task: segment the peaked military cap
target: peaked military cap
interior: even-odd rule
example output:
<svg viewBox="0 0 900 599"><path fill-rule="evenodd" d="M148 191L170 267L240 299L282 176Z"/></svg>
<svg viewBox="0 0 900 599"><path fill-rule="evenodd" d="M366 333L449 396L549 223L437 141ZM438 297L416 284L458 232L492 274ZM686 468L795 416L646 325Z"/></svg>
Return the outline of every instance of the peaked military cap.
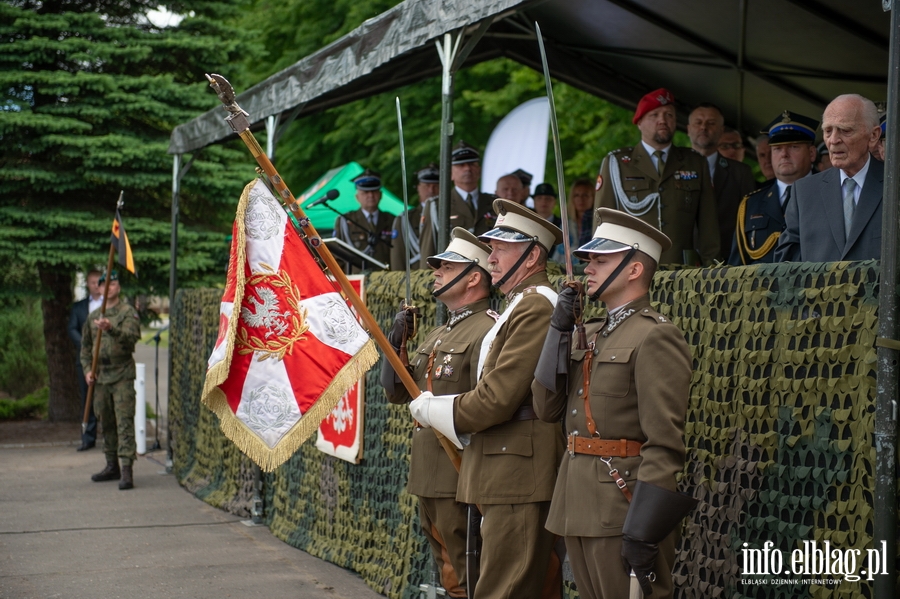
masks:
<svg viewBox="0 0 900 599"><path fill-rule="evenodd" d="M433 162L431 162L425 167L416 172L419 183L439 183L440 175L439 167Z"/></svg>
<svg viewBox="0 0 900 599"><path fill-rule="evenodd" d="M562 233L560 229L531 210L512 201L498 198L493 201L493 209L497 216L495 227L479 236L478 239L482 241L494 239L509 242L523 242L536 241L550 253L555 244L562 243Z"/></svg>
<svg viewBox="0 0 900 599"><path fill-rule="evenodd" d="M533 175L524 170L520 168L509 174L515 175L522 183L526 188L530 186L533 179Z"/></svg>
<svg viewBox="0 0 900 599"><path fill-rule="evenodd" d="M461 139L451 152L451 163L454 165L480 161L480 155L478 151Z"/></svg>
<svg viewBox="0 0 900 599"><path fill-rule="evenodd" d="M599 224L595 231L591 240L577 249L572 253L577 257L584 260L590 260L592 254L606 254L622 252L633 248L645 253L658 262L662 252L669 249L672 244L670 239L662 232L640 219L618 210L606 208L598 208L596 214Z"/></svg>
<svg viewBox="0 0 900 599"><path fill-rule="evenodd" d="M117 270L114 270L110 271L110 281L118 281L118 275ZM104 271L103 275L102 273L98 282L100 283L104 283L106 279L106 274Z"/></svg>
<svg viewBox="0 0 900 599"><path fill-rule="evenodd" d="M771 122L768 129L769 142L770 146L795 143L814 143L819 122L811 118L786 110L782 114Z"/></svg>
<svg viewBox="0 0 900 599"><path fill-rule="evenodd" d="M428 257L426 261L431 268L438 269L442 261L458 263L468 263L473 262L486 270L487 262L491 249L466 229L456 226L451 232L451 241L444 252Z"/></svg>
<svg viewBox="0 0 900 599"><path fill-rule="evenodd" d="M543 195L547 195L557 197L557 195L552 185L548 183L540 183L535 189L533 196Z"/></svg>
<svg viewBox="0 0 900 599"><path fill-rule="evenodd" d="M381 179L380 174L369 169L365 169L365 171L355 178L354 177L353 181L357 189L363 191L375 191L381 189Z"/></svg>

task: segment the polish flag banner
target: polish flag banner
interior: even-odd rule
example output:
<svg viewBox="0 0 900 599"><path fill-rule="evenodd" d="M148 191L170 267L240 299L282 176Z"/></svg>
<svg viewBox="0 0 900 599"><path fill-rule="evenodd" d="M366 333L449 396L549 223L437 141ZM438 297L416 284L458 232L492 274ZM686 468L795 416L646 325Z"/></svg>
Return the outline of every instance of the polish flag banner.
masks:
<svg viewBox="0 0 900 599"><path fill-rule="evenodd" d="M264 471L271 472L287 460L315 432L345 394L379 358L374 343L360 325L344 297L324 273L286 215L286 211L260 180L247 184L238 205L233 234L227 280L220 308L218 336L209 363L201 401L219 416L222 432Z"/></svg>

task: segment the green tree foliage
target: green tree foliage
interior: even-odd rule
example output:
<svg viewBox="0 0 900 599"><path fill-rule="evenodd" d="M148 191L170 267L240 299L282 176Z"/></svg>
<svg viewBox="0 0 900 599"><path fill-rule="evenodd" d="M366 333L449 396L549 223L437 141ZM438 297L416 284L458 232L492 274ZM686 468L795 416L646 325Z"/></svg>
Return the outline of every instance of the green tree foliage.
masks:
<svg viewBox="0 0 900 599"><path fill-rule="evenodd" d="M64 330L72 295L71 275L76 266L104 261L109 238L100 231L109 227L120 189L125 191L125 216L140 269L146 270L146 289L166 289L162 273L167 270L171 203L172 158L166 154L171 128L219 104L205 82L204 72L220 69L255 51L238 28L228 24L236 17L240 0L161 1L135 0L4 0L0 4L0 219L5 227L3 256L34 266L41 286L44 338L49 370L51 420L78 417L72 349ZM226 233L240 189L254 173L234 144L207 148L194 157L191 173L182 186L180 210L183 221L220 229L219 239ZM196 282L218 269L217 258L207 252L218 245L198 232L192 249L179 269L182 282ZM178 26L160 29L146 20L146 13L159 5L187 16ZM140 217L157 220L155 227Z"/></svg>

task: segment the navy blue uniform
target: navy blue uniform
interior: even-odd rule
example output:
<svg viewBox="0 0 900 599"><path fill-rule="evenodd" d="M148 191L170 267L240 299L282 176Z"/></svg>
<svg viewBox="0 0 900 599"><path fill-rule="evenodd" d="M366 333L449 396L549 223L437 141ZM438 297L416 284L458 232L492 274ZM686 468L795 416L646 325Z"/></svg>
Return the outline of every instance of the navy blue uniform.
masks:
<svg viewBox="0 0 900 599"><path fill-rule="evenodd" d="M735 234L728 263L735 266L762 263L775 263L774 249L785 226L784 211L780 203L777 179L772 179L757 190L744 197L739 206Z"/></svg>

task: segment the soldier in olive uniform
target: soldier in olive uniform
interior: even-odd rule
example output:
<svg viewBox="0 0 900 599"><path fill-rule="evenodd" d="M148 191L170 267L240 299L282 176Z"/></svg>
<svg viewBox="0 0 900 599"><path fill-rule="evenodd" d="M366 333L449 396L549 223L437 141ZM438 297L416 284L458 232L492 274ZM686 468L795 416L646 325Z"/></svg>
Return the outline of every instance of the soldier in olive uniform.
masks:
<svg viewBox="0 0 900 599"><path fill-rule="evenodd" d="M598 210L599 225L592 240L573 253L586 261L587 293L606 304L610 316L586 322L588 349L570 348L575 318L573 307L580 299L578 291L567 287L560 294L532 386L535 411L545 422L557 422L564 416L569 450L563 457L546 526L550 531L563 536L580 596L586 599L621 599L629 596L629 576L620 564L624 561L637 574L646 595L661 599L672 596L672 572L676 534L662 529L658 544L632 539L625 525L627 512L637 510L630 518L648 522L650 512L673 510L671 502L648 506L631 501L638 480L663 489L666 496L676 496L676 474L683 470L685 454L683 431L690 390L692 364L690 352L681 332L665 317L651 308L648 292L660 255L671 245L667 237L637 218L608 208Z"/></svg>
<svg viewBox="0 0 900 599"><path fill-rule="evenodd" d="M465 142L461 140L454 148L451 154L451 177L455 187L451 190L450 207L450 226L465 228L477 236L493 228L496 218L492 208L492 203L496 196L479 191L481 171L479 153ZM420 245L423 269L427 267L426 257L435 254L441 249L436 247L440 223L437 198L433 198L424 206Z"/></svg>
<svg viewBox="0 0 900 599"><path fill-rule="evenodd" d="M417 186L418 204L409 213L408 223L409 222L410 255L407 259L406 244L403 232L403 215L398 216L394 221L392 229L392 242L390 266L391 270L406 270L408 259L410 270L416 270L420 268L420 242L423 208L427 202L439 194L439 167L434 163L430 163L426 167L416 172L418 181Z"/></svg>
<svg viewBox="0 0 900 599"><path fill-rule="evenodd" d="M436 395L426 391L410 404L411 413L424 426L434 427L461 448L463 438L470 443L463 453L457 500L478 505L483 515L480 577L475 588L476 599L509 598L525 599L560 595L562 581L559 557L554 550L556 538L544 528L564 441L559 424L539 421L532 405L531 382L556 299L545 270L548 252L563 239L560 229L523 206L498 198L492 206L498 215L495 228L480 236L492 249L488 262L494 286L506 294L507 308L483 340L479 360L479 381L473 390L456 395Z"/></svg>
<svg viewBox="0 0 900 599"><path fill-rule="evenodd" d="M790 201L792 186L796 181L813 173L813 164L817 157L817 151L814 144L818 121L786 110L770 123L766 131L770 148L772 166L776 178L763 184L760 188L744 197L738 207L735 233L728 262L733 265L740 265L775 262L775 248L785 226L785 210Z"/></svg>
<svg viewBox="0 0 900 599"><path fill-rule="evenodd" d="M83 328L80 359L87 383L94 383L93 403L100 420L104 439L104 448L107 464L104 470L92 476L92 480L96 482L121 479L118 487L123 490L133 488L133 463L136 458L136 447L134 423L136 396L134 386L136 371L133 355L135 346L141 335L139 316L134 308L126 302L120 300L120 288L116 271L111 271L105 313L101 314L101 309L93 310ZM102 330L97 373L92 372L93 349L98 330Z"/></svg>
<svg viewBox="0 0 900 599"><path fill-rule="evenodd" d="M482 338L494 324L496 314L489 310L490 276L485 269L490 249L465 229L455 228L452 233L452 240L445 252L427 258L435 276L433 295L448 306L449 322L433 330L419 347L410 361L412 375L421 390L442 394L456 394L471 390L475 386L478 360ZM419 497L419 512L422 529L431 546L432 553L441 573L441 582L450 597L466 597L466 564L467 506L456 501L458 478L456 469L435 435L433 429L416 427L412 443L410 470L407 491ZM382 383L391 402L397 404L407 403L413 399L401 384L389 362L383 360ZM397 350L413 326L409 321L410 311L400 310L388 338Z"/></svg>
<svg viewBox="0 0 900 599"><path fill-rule="evenodd" d="M704 266L712 265L719 256L720 242L717 208L707 161L689 148L674 147L671 142L676 127L674 98L670 91L661 88L644 96L639 103L633 119L641 133L641 143L629 148L621 148L610 153L603 161L596 185L595 206L616 209L638 217L667 235L673 244L660 258L661 264L694 264L697 256ZM695 246L695 227L698 231Z"/></svg>
<svg viewBox="0 0 900 599"><path fill-rule="evenodd" d="M353 245L356 249L384 264L390 264L392 228L394 216L387 212L379 211L378 207L382 196L380 174L367 169L353 180L356 188L356 198L361 208L337 217L334 227L335 237ZM364 268L372 268L367 263Z"/></svg>

